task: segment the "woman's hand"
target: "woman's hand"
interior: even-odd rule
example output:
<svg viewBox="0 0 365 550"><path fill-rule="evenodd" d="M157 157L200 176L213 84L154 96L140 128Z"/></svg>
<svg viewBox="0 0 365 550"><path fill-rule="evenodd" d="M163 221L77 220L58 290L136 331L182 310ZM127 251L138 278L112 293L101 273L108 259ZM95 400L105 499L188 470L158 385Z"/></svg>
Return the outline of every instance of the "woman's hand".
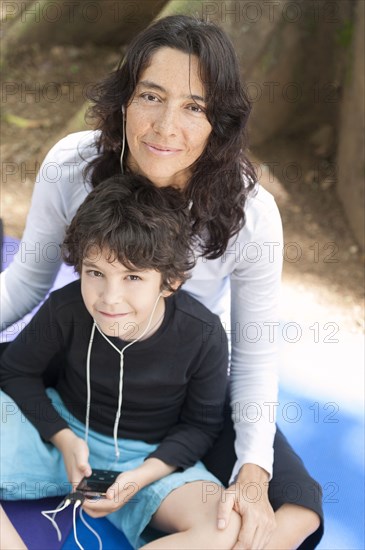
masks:
<svg viewBox="0 0 365 550"><path fill-rule="evenodd" d="M268 499L268 476L267 472L258 466L253 464L246 464L242 467L236 482L222 493L222 499L219 505L218 514L218 528L223 529L228 525L231 512L234 510L239 513L242 519L241 529L236 544L232 550L240 550L263 549L269 541L276 525L274 512Z"/></svg>
<svg viewBox="0 0 365 550"><path fill-rule="evenodd" d="M90 476L92 472L90 465L88 461L89 455L89 451L87 443L79 437L70 429L63 429L52 437L51 441L60 451L62 454L68 478L74 490L84 476Z"/></svg>

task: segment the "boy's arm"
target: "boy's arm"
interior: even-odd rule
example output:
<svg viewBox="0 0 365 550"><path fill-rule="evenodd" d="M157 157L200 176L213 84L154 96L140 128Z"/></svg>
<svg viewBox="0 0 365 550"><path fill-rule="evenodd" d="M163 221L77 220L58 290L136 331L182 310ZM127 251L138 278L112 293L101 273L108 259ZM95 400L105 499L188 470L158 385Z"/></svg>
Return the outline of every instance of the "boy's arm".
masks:
<svg viewBox="0 0 365 550"><path fill-rule="evenodd" d="M150 454L148 458L156 458L177 469L185 469L193 465L205 455L216 439L223 425L223 414L226 392L228 372L228 346L225 332L217 317L218 330L212 330L205 342L200 341L200 349L193 373L188 383L187 393L178 424L172 428L154 452Z"/></svg>
<svg viewBox="0 0 365 550"><path fill-rule="evenodd" d="M43 305L30 322L19 335L7 348L1 357L0 380L0 387L19 407L24 414L38 430L43 439L48 440L57 432L69 426L61 417L53 406L46 393L42 376L50 361L63 347L63 340L60 328L53 311L53 301L51 296Z"/></svg>
<svg viewBox="0 0 365 550"><path fill-rule="evenodd" d="M77 436L69 427L67 423L59 414L46 393L42 377L43 373L54 355L65 348L64 343L65 335L62 331L58 319L62 316L64 323L68 322L59 312L56 306L56 300L51 296L40 309L14 342L10 344L1 358L0 381L1 386L8 396L12 398L26 416L37 429L43 439L51 441L59 450L62 454L69 481L76 484L84 477L91 474L91 469L88 461L89 451L86 442Z"/></svg>
<svg viewBox="0 0 365 550"><path fill-rule="evenodd" d="M113 484L108 490L105 499L96 500L90 499L86 499L82 506L89 515L96 518L103 517L120 509L124 504L130 500L144 487L172 473L176 470L176 466L170 466L159 459L155 458L148 458L140 466L134 469L121 473Z"/></svg>
<svg viewBox="0 0 365 550"><path fill-rule="evenodd" d="M146 459L143 464L133 470L134 481L138 484L138 490L176 471L177 467L167 464L160 459L151 457Z"/></svg>
<svg viewBox="0 0 365 550"><path fill-rule="evenodd" d="M88 460L89 456L89 449L85 440L78 437L70 428L66 428L59 431L49 439L62 454L67 473L68 478L74 487L79 483L84 476L89 477L92 472L91 467Z"/></svg>

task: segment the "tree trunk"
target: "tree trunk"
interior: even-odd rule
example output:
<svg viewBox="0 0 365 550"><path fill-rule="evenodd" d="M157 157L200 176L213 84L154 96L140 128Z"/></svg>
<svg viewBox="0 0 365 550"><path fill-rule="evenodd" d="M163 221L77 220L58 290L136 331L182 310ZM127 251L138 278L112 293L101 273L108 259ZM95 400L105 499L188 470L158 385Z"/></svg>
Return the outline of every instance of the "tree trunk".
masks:
<svg viewBox="0 0 365 550"><path fill-rule="evenodd" d="M79 46L88 42L99 45L121 45L129 43L132 38L155 18L168 0L40 0L20 3L10 2L4 4L3 13L5 32L2 47L2 57L4 62L15 51L20 47L32 44L38 44L45 47L58 44L68 44Z"/></svg>

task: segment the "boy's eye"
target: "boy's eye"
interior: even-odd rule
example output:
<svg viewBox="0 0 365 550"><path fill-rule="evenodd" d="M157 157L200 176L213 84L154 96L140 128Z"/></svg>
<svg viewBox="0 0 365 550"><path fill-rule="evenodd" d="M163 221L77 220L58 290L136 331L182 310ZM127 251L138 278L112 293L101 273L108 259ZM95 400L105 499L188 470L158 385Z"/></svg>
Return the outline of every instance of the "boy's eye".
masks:
<svg viewBox="0 0 365 550"><path fill-rule="evenodd" d="M90 277L94 277L98 278L103 276L103 275L100 271L94 270L87 270L87 272L86 272Z"/></svg>
<svg viewBox="0 0 365 550"><path fill-rule="evenodd" d="M141 280L141 277L140 277L136 275L128 275L127 278L128 280L133 281L137 281Z"/></svg>

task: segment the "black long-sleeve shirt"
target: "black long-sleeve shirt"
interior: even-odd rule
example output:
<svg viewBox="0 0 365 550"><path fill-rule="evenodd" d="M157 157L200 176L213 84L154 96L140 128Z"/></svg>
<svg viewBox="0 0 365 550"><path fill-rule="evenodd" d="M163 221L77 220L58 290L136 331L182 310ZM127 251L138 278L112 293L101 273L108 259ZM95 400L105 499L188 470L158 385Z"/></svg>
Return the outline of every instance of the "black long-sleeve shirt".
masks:
<svg viewBox="0 0 365 550"><path fill-rule="evenodd" d="M222 426L222 414L227 378L228 355L226 335L218 317L182 290L166 299L165 317L160 327L150 338L133 344L124 353L123 402L117 437L144 441L150 443L159 443L158 449L150 455L179 468L187 468L202 457L213 443ZM64 366L56 388L68 409L80 422L85 422L87 393L86 380L87 353L93 321L82 300L79 280L53 293L22 332L3 354L0 366L0 386L17 404L46 441L68 425L53 406L45 391L42 376L51 359L60 352L64 352ZM91 388L90 428L112 437L118 402L120 354L95 330L90 362ZM128 343L116 337L108 337L120 350Z"/></svg>

